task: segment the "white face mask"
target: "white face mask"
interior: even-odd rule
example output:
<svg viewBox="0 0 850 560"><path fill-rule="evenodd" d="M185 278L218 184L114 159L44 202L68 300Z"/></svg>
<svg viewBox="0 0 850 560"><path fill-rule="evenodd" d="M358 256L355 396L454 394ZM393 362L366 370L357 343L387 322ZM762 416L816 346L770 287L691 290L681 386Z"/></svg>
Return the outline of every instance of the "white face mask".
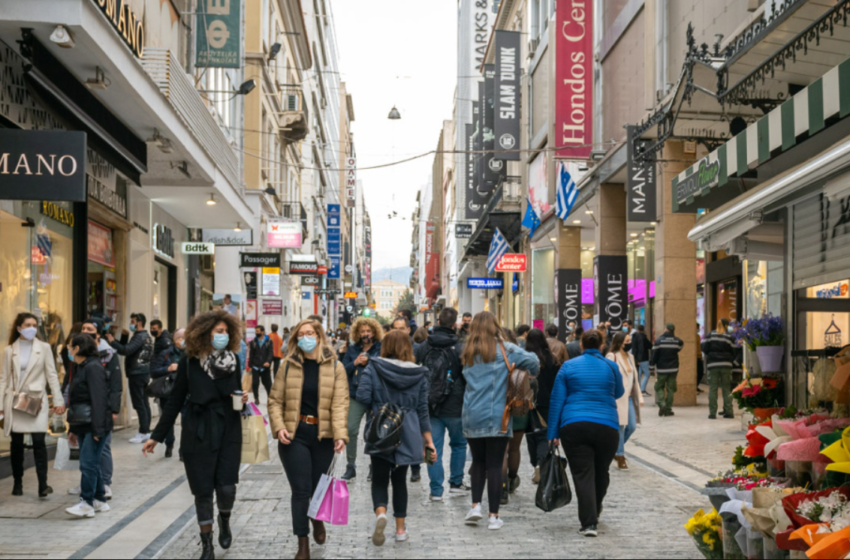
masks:
<svg viewBox="0 0 850 560"><path fill-rule="evenodd" d="M37 333L37 328L33 327L27 327L29 328L20 329L19 332L24 339L28 341L32 341L36 337Z"/></svg>

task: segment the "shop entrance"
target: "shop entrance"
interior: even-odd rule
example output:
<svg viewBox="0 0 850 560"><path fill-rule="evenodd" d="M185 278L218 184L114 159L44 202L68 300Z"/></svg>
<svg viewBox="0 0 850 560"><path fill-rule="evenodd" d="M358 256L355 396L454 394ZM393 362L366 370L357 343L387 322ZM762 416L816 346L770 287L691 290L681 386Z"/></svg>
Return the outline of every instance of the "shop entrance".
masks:
<svg viewBox="0 0 850 560"><path fill-rule="evenodd" d="M152 319L159 319L165 324L167 329L172 332L176 331L177 301L177 268L156 257L154 265L153 292L153 312Z"/></svg>

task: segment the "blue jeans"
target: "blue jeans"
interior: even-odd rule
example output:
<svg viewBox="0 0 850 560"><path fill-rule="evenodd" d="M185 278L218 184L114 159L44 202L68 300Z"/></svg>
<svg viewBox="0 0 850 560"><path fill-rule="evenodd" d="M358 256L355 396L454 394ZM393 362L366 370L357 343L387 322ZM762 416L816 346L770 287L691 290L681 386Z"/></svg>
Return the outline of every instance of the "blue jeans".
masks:
<svg viewBox="0 0 850 560"><path fill-rule="evenodd" d="M456 485L462 484L466 459L467 442L463 435L463 425L462 418L443 418L431 417L431 429L434 445L437 451L438 461L433 465L428 466L431 496L443 496L445 477L443 462L443 453L445 438L445 432L448 431L451 451L450 470L450 483Z"/></svg>
<svg viewBox="0 0 850 560"><path fill-rule="evenodd" d="M111 447L112 439L112 431L104 439L104 445L101 460L101 472L104 485L108 486L112 486L112 480L114 467Z"/></svg>
<svg viewBox="0 0 850 560"><path fill-rule="evenodd" d="M634 403L630 398L629 403L629 417L627 426L620 426L619 431L619 444L617 456L623 457L625 453L625 445L634 433L636 430L637 425L636 418L636 412Z"/></svg>
<svg viewBox="0 0 850 560"><path fill-rule="evenodd" d="M639 370L641 391L646 392L647 385L650 379L650 364L647 360L647 362L641 362L639 365Z"/></svg>
<svg viewBox="0 0 850 560"><path fill-rule="evenodd" d="M93 505L94 500L105 502L104 480L101 468L101 462L107 438L103 438L96 442L92 433L87 433L84 438L80 438L80 454L81 486L81 498L89 504Z"/></svg>

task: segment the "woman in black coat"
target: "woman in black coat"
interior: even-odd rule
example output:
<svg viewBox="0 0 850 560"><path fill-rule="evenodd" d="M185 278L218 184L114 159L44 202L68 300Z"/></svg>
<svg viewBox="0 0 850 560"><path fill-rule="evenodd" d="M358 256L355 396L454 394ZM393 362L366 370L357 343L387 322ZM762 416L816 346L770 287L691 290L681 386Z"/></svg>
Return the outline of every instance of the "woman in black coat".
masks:
<svg viewBox="0 0 850 560"><path fill-rule="evenodd" d="M241 389L241 374L237 355L240 345L241 331L235 317L224 311L214 311L195 317L186 330L186 356L178 366L173 392L167 402L159 422L150 439L143 447L143 454L153 453L157 444L164 442L188 398L182 424L181 450L190 488L194 496L203 549L201 559L214 558L213 533L214 514L213 499L215 494L219 510L219 544L225 549L231 548L232 540L230 518L236 495L242 447L241 412L234 410L232 395ZM247 402L248 394L242 396L242 405Z"/></svg>

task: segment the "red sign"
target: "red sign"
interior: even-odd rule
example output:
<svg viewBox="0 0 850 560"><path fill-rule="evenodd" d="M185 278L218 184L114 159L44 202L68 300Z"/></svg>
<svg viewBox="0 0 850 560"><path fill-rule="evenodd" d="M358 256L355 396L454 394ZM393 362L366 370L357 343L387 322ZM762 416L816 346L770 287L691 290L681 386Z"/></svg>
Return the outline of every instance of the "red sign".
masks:
<svg viewBox="0 0 850 560"><path fill-rule="evenodd" d="M556 86L555 99L555 145L561 149L556 152L556 157L572 159L589 159L591 154L593 141L593 3L585 0L560 0L557 4L556 14L557 22L555 57L556 68L555 73Z"/></svg>
<svg viewBox="0 0 850 560"><path fill-rule="evenodd" d="M318 272L316 272L320 275L327 275L328 272L328 268L325 266L319 266L318 268Z"/></svg>
<svg viewBox="0 0 850 560"><path fill-rule="evenodd" d="M495 268L497 272L527 272L527 257L523 254L505 254Z"/></svg>
<svg viewBox="0 0 850 560"><path fill-rule="evenodd" d="M47 263L46 259L41 251L37 246L31 247L31 265L44 265Z"/></svg>
<svg viewBox="0 0 850 560"><path fill-rule="evenodd" d="M267 316L283 316L283 300L268 299L262 300L262 315Z"/></svg>

